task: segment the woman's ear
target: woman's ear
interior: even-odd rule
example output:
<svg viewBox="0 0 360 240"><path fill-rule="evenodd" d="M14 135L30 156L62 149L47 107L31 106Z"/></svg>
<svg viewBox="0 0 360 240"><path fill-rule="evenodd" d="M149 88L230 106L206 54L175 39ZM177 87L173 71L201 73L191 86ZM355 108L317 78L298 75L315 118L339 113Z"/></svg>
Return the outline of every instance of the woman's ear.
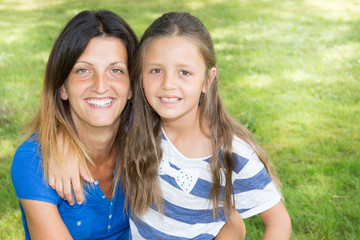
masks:
<svg viewBox="0 0 360 240"><path fill-rule="evenodd" d="M132 97L132 90L129 90L128 96L128 100L130 100Z"/></svg>
<svg viewBox="0 0 360 240"><path fill-rule="evenodd" d="M62 84L61 88L60 86L60 95L62 100L68 100L68 95L66 89L65 84Z"/></svg>
<svg viewBox="0 0 360 240"><path fill-rule="evenodd" d="M209 89L211 86L217 74L217 70L216 67L212 67L208 72L208 79L207 77L208 84L204 84L202 91L204 93L206 93L207 89Z"/></svg>

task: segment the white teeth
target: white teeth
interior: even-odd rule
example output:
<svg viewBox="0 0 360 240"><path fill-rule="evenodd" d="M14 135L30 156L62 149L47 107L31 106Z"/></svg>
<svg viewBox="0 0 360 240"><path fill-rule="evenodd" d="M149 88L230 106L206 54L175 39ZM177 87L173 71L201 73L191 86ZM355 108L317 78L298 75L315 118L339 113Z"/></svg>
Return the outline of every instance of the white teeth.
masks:
<svg viewBox="0 0 360 240"><path fill-rule="evenodd" d="M109 106L112 102L114 100L110 99L87 99L86 101L91 105L100 107L104 107Z"/></svg>
<svg viewBox="0 0 360 240"><path fill-rule="evenodd" d="M178 102L181 100L178 98L161 98L159 99L163 102Z"/></svg>

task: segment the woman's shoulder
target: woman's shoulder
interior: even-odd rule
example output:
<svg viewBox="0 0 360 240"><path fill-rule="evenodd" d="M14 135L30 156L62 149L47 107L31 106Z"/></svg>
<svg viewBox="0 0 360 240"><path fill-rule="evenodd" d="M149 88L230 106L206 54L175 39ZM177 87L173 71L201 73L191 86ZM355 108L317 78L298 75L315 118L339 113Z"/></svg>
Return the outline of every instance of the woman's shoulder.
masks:
<svg viewBox="0 0 360 240"><path fill-rule="evenodd" d="M23 142L21 144L17 149L15 153L16 156L16 153L27 152L31 153L32 152L38 152L39 148L39 143L37 139L36 135L35 133L31 135Z"/></svg>
<svg viewBox="0 0 360 240"><path fill-rule="evenodd" d="M40 170L41 166L40 162L41 156L41 151L39 147L38 141L36 139L34 133L18 147L14 155L11 170L11 176L14 181L18 175L22 177L26 175L30 175L41 172Z"/></svg>
<svg viewBox="0 0 360 240"><path fill-rule="evenodd" d="M39 148L39 144L34 135L32 135L25 141L20 145L16 151L14 156L13 161L11 168L11 177L12 181L17 197L24 199L46 201L46 202L57 203L59 199L58 195L48 186L43 170L41 158L41 149Z"/></svg>

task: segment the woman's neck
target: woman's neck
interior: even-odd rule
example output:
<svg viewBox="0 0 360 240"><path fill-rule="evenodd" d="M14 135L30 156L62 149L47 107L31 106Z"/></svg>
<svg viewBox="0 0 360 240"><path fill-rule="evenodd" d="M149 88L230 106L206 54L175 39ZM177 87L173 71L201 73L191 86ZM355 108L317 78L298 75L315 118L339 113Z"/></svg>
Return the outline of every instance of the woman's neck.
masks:
<svg viewBox="0 0 360 240"><path fill-rule="evenodd" d="M77 127L78 136L88 151L95 165L100 166L98 165L106 164L106 162L114 160L114 152L113 148L115 139L116 137L117 129L109 128L80 128Z"/></svg>

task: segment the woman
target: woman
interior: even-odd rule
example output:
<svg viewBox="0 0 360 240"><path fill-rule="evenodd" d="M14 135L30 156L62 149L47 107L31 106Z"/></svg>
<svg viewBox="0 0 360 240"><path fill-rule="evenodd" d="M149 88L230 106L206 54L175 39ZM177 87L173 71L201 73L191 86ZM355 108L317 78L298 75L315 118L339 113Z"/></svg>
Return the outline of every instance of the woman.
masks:
<svg viewBox="0 0 360 240"><path fill-rule="evenodd" d="M117 179L113 174L118 162L120 149L124 145L125 129L131 111L130 100L131 96L129 70L137 48L137 37L127 23L117 15L109 11L84 11L75 16L64 28L53 46L47 65L43 86L41 105L33 120L29 125L29 129L33 134L17 149L11 171L12 181L20 204L26 239L126 239L128 235L129 222L124 210L124 197L120 188L115 188L114 179ZM62 165L56 146L58 145L57 137L60 132L69 140L65 146L76 150L76 156L86 167L86 171L94 177L95 181L84 186L86 193L86 201L81 204L70 205L49 187L45 178L49 170L48 160L52 157L58 160L58 166Z"/></svg>

